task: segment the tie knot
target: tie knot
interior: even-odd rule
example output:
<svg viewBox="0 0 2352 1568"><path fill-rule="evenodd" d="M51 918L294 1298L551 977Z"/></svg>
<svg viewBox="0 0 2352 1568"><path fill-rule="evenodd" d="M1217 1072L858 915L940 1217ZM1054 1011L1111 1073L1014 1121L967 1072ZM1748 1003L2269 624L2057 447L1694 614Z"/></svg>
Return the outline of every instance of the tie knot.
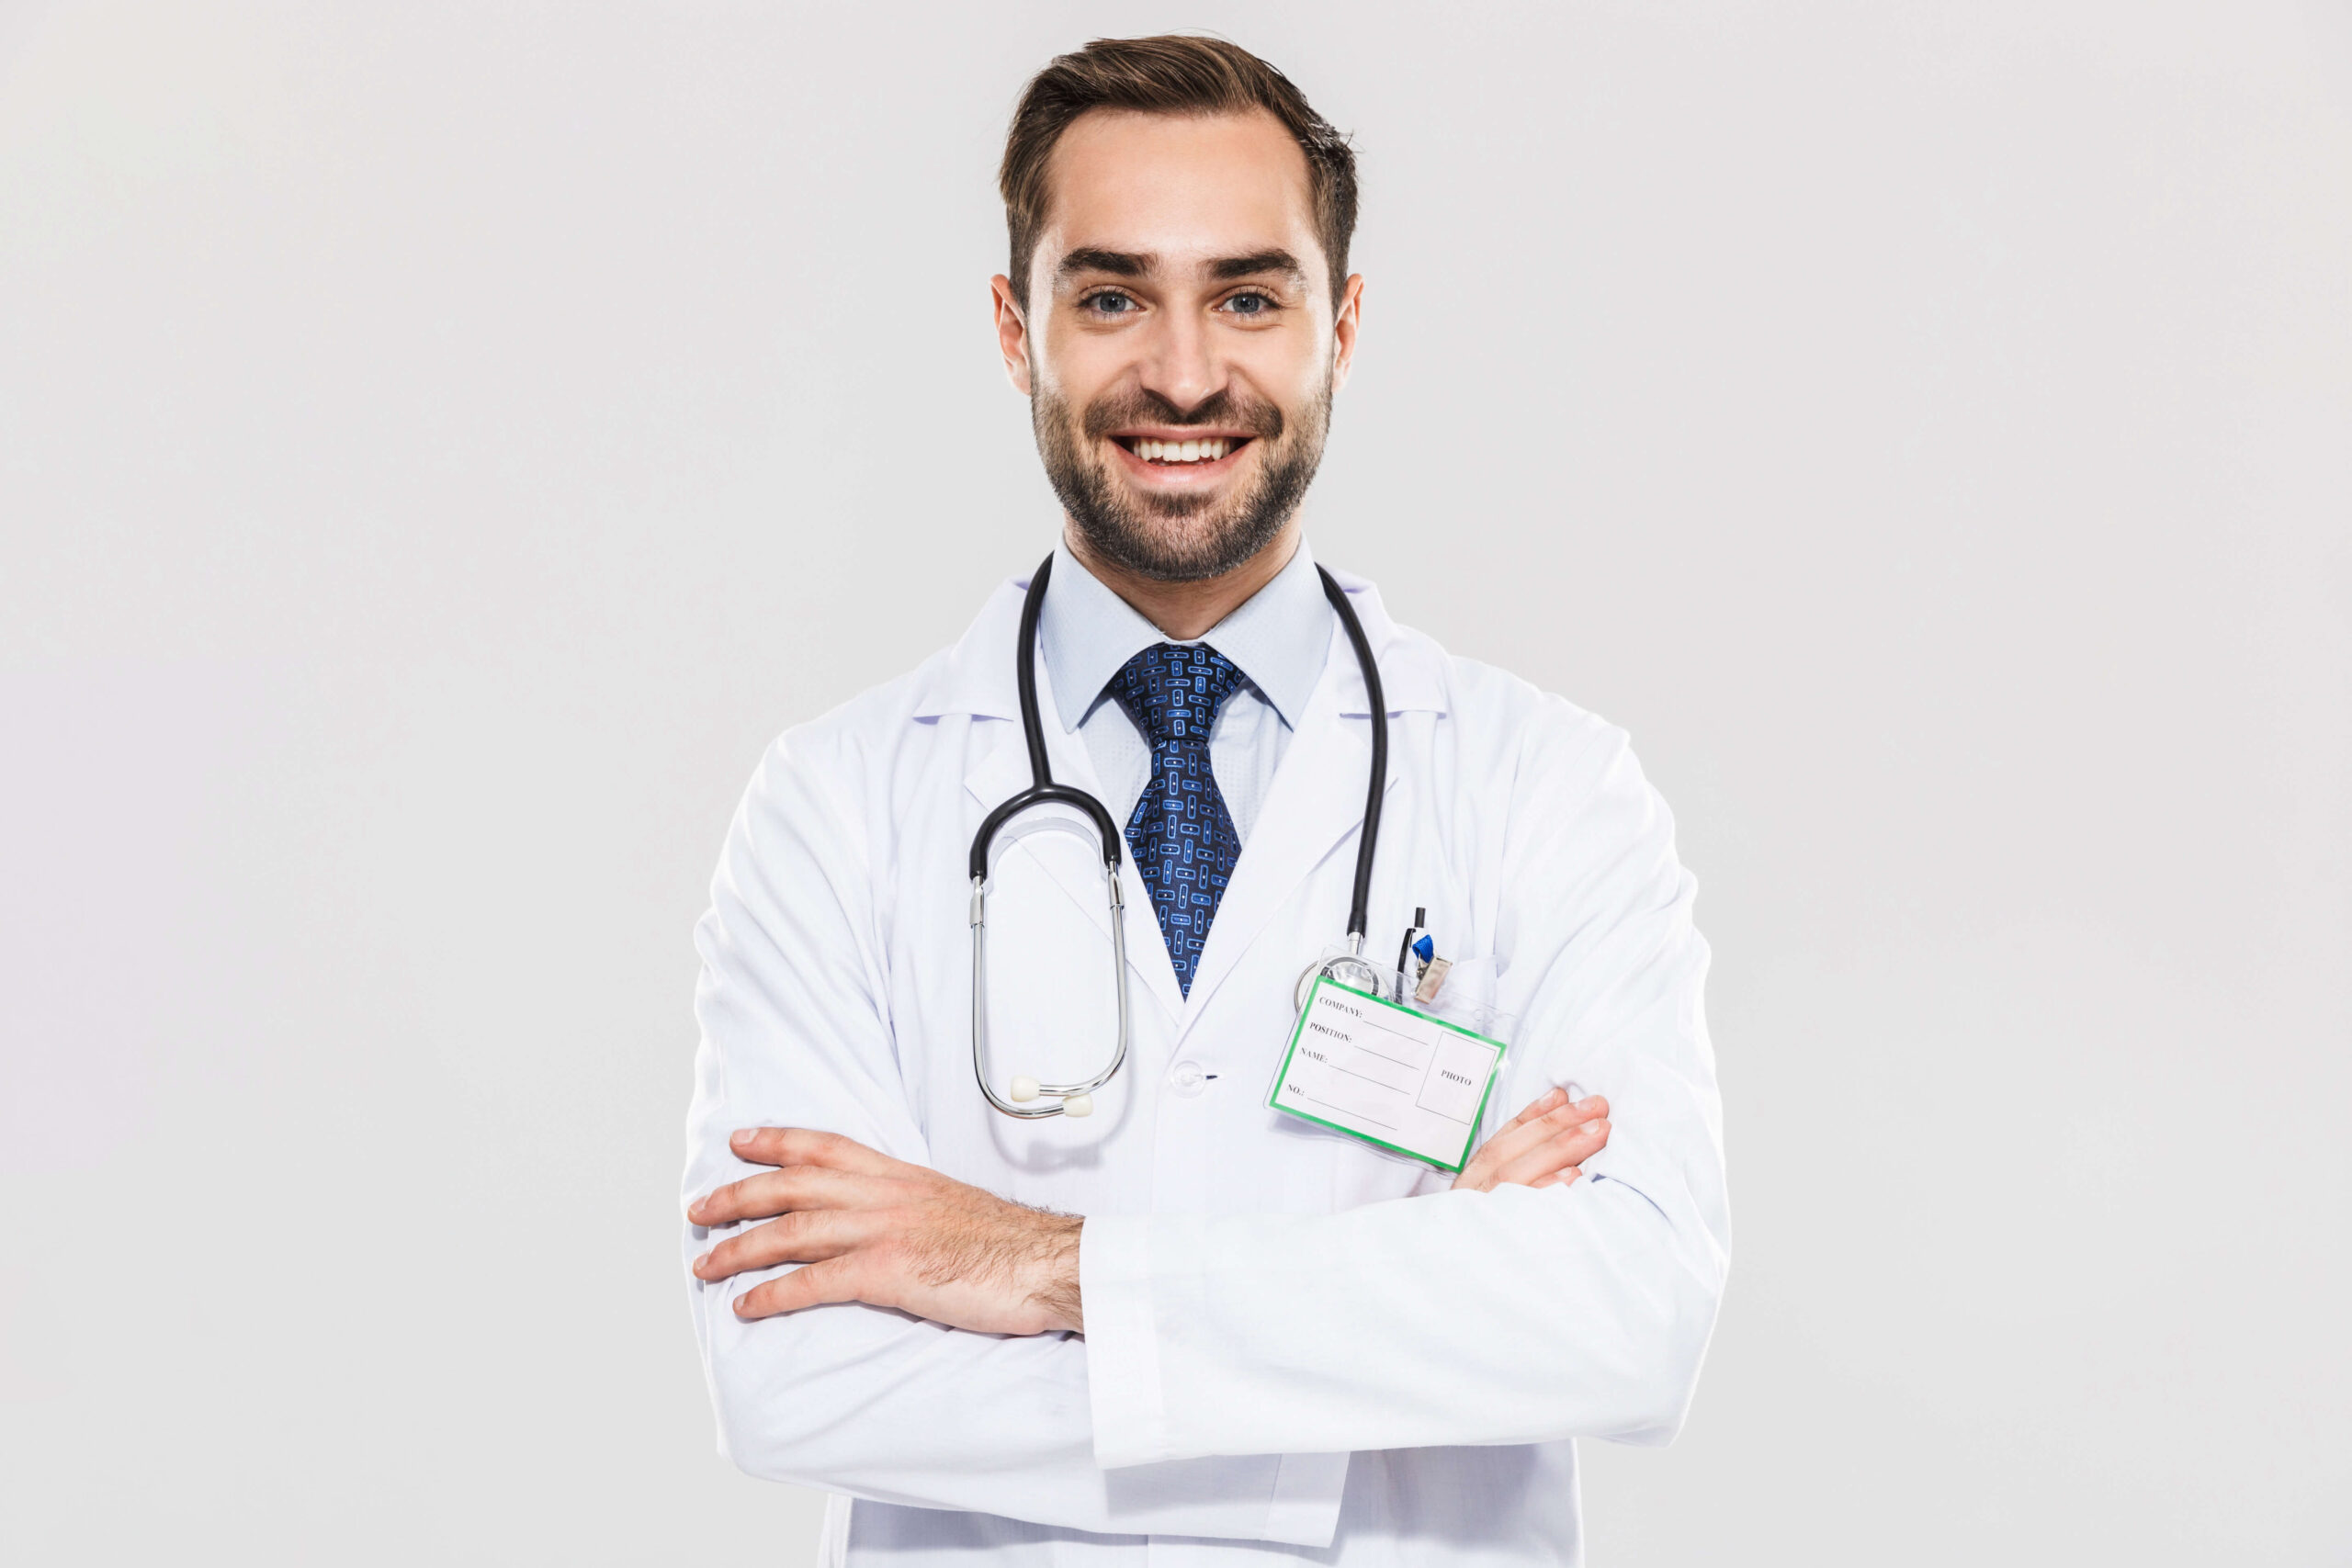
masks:
<svg viewBox="0 0 2352 1568"><path fill-rule="evenodd" d="M1204 745L1220 705L1245 679L1239 669L1208 644L1177 645L1161 642L1135 655L1112 680L1113 694L1153 744L1184 740Z"/></svg>

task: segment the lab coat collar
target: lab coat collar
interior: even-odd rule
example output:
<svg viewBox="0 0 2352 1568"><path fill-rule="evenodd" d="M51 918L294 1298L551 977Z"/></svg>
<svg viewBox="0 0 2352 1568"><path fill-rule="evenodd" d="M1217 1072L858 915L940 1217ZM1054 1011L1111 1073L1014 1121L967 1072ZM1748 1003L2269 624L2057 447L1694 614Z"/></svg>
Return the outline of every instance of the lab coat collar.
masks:
<svg viewBox="0 0 2352 1568"><path fill-rule="evenodd" d="M919 674L913 717L928 720L956 715L1018 721L1019 710L1013 660L1021 608L1032 574L1025 571L998 586L959 641ZM1443 655L1421 637L1401 633L1388 615L1376 587L1370 581L1336 568L1329 568L1357 614L1379 663L1388 711L1393 715L1415 711L1446 713L1448 706ZM1335 625L1322 678L1337 677L1338 710L1342 716L1367 717L1370 710L1363 680L1342 633ZM1043 706L1049 678L1041 659L1038 675ZM1048 711L1045 728L1050 732L1061 728Z"/></svg>
<svg viewBox="0 0 2352 1568"><path fill-rule="evenodd" d="M1330 652L1334 619L1317 576L1311 550L1302 537L1292 558L1274 577L1200 638L1234 664L1274 708L1284 725L1295 730ZM1055 711L1065 729L1075 729L1105 696L1105 688L1137 652L1171 640L1075 558L1065 545L1057 548L1052 583L1040 615L1039 642L1050 678Z"/></svg>

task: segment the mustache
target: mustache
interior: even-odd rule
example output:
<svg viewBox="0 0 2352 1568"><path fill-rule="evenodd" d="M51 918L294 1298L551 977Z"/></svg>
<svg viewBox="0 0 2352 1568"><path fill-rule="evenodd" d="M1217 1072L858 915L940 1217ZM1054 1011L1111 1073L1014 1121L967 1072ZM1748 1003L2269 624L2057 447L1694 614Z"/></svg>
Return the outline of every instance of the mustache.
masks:
<svg viewBox="0 0 2352 1568"><path fill-rule="evenodd" d="M1098 440L1125 426L1153 423L1175 426L1237 426L1271 442L1279 438L1285 427L1282 411L1273 403L1252 398L1236 398L1228 389L1211 395L1189 410L1179 409L1171 400L1145 388L1131 392L1109 395L1088 405L1080 425L1087 438Z"/></svg>

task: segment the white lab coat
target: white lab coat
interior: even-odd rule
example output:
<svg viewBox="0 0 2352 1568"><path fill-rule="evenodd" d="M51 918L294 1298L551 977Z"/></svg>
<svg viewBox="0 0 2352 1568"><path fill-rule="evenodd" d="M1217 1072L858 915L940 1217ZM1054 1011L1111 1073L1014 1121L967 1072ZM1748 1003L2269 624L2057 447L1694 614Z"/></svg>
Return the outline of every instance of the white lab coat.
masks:
<svg viewBox="0 0 2352 1568"><path fill-rule="evenodd" d="M829 1519L829 1551L914 1568L990 1548L1007 1563L1252 1564L1292 1554L1351 1564L1572 1562L1580 1559L1573 1437L1664 1442L1684 1418L1729 1261L1719 1101L1700 998L1707 959L1667 813L1615 728L1391 623L1371 585L1341 576L1379 659L1390 710L1391 749L1370 915L1375 956L1424 905L1452 977L1519 1019L1488 1128L1555 1083L1608 1095L1613 1140L1570 1188L1452 1194L1442 1178L1264 1107L1300 970L1342 937L1370 755L1364 683L1339 634L1216 917L1189 998L1181 994L1131 861L1123 866L1134 1044L1091 1118L1017 1122L989 1109L971 1077L968 848L983 814L1030 781L1014 688L1019 581L1000 589L956 647L775 743L735 817L698 937L701 1035L684 1190L691 1198L747 1172L727 1145L732 1129L766 1123L832 1130L1019 1201L1086 1215L1080 1267L1087 1334L996 1338L854 1303L743 1324L728 1303L768 1273L688 1287L723 1450L742 1470L861 1500ZM1065 1081L1091 1075L1111 1043L1108 911L1092 839L1045 823L1001 838L990 895L990 1010L997 1073ZM1096 790L1083 742L1046 724L1056 779Z"/></svg>

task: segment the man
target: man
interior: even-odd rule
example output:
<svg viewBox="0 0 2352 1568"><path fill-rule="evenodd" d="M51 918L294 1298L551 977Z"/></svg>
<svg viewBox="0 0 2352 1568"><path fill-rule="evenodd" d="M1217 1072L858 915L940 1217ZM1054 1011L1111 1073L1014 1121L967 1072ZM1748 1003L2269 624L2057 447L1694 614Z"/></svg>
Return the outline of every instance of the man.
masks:
<svg viewBox="0 0 2352 1568"><path fill-rule="evenodd" d="M954 649L777 742L749 788L699 929L701 1047L685 1181L695 1316L726 1451L750 1473L828 1488L830 1561L928 1563L1568 1562L1580 1556L1572 1438L1664 1441L1679 1426L1712 1327L1728 1259L1718 1101L1700 1002L1706 959L1666 814L1614 728L1393 624L1368 583L1340 578L1377 661L1391 740L1369 908L1375 934L1423 924L1454 963L1442 986L1514 1019L1495 1104L1525 1106L1453 1179L1268 1106L1302 974L1342 932L1363 814L1371 705L1296 518L1359 338L1363 284L1346 270L1356 185L1347 145L1277 71L1222 41L1169 38L1098 42L1040 73L1016 110L1002 165L1012 265L993 284L998 341L1066 514L1037 627L1043 736L1054 777L1101 797L1122 828L1133 1048L1088 1115L1015 1121L974 1085L967 850L983 816L1031 783L1013 668L1025 580L1001 589ZM990 869L989 1021L998 1062L1071 1083L1096 1070L1114 1034L1102 862L1091 837L1007 829Z"/></svg>

